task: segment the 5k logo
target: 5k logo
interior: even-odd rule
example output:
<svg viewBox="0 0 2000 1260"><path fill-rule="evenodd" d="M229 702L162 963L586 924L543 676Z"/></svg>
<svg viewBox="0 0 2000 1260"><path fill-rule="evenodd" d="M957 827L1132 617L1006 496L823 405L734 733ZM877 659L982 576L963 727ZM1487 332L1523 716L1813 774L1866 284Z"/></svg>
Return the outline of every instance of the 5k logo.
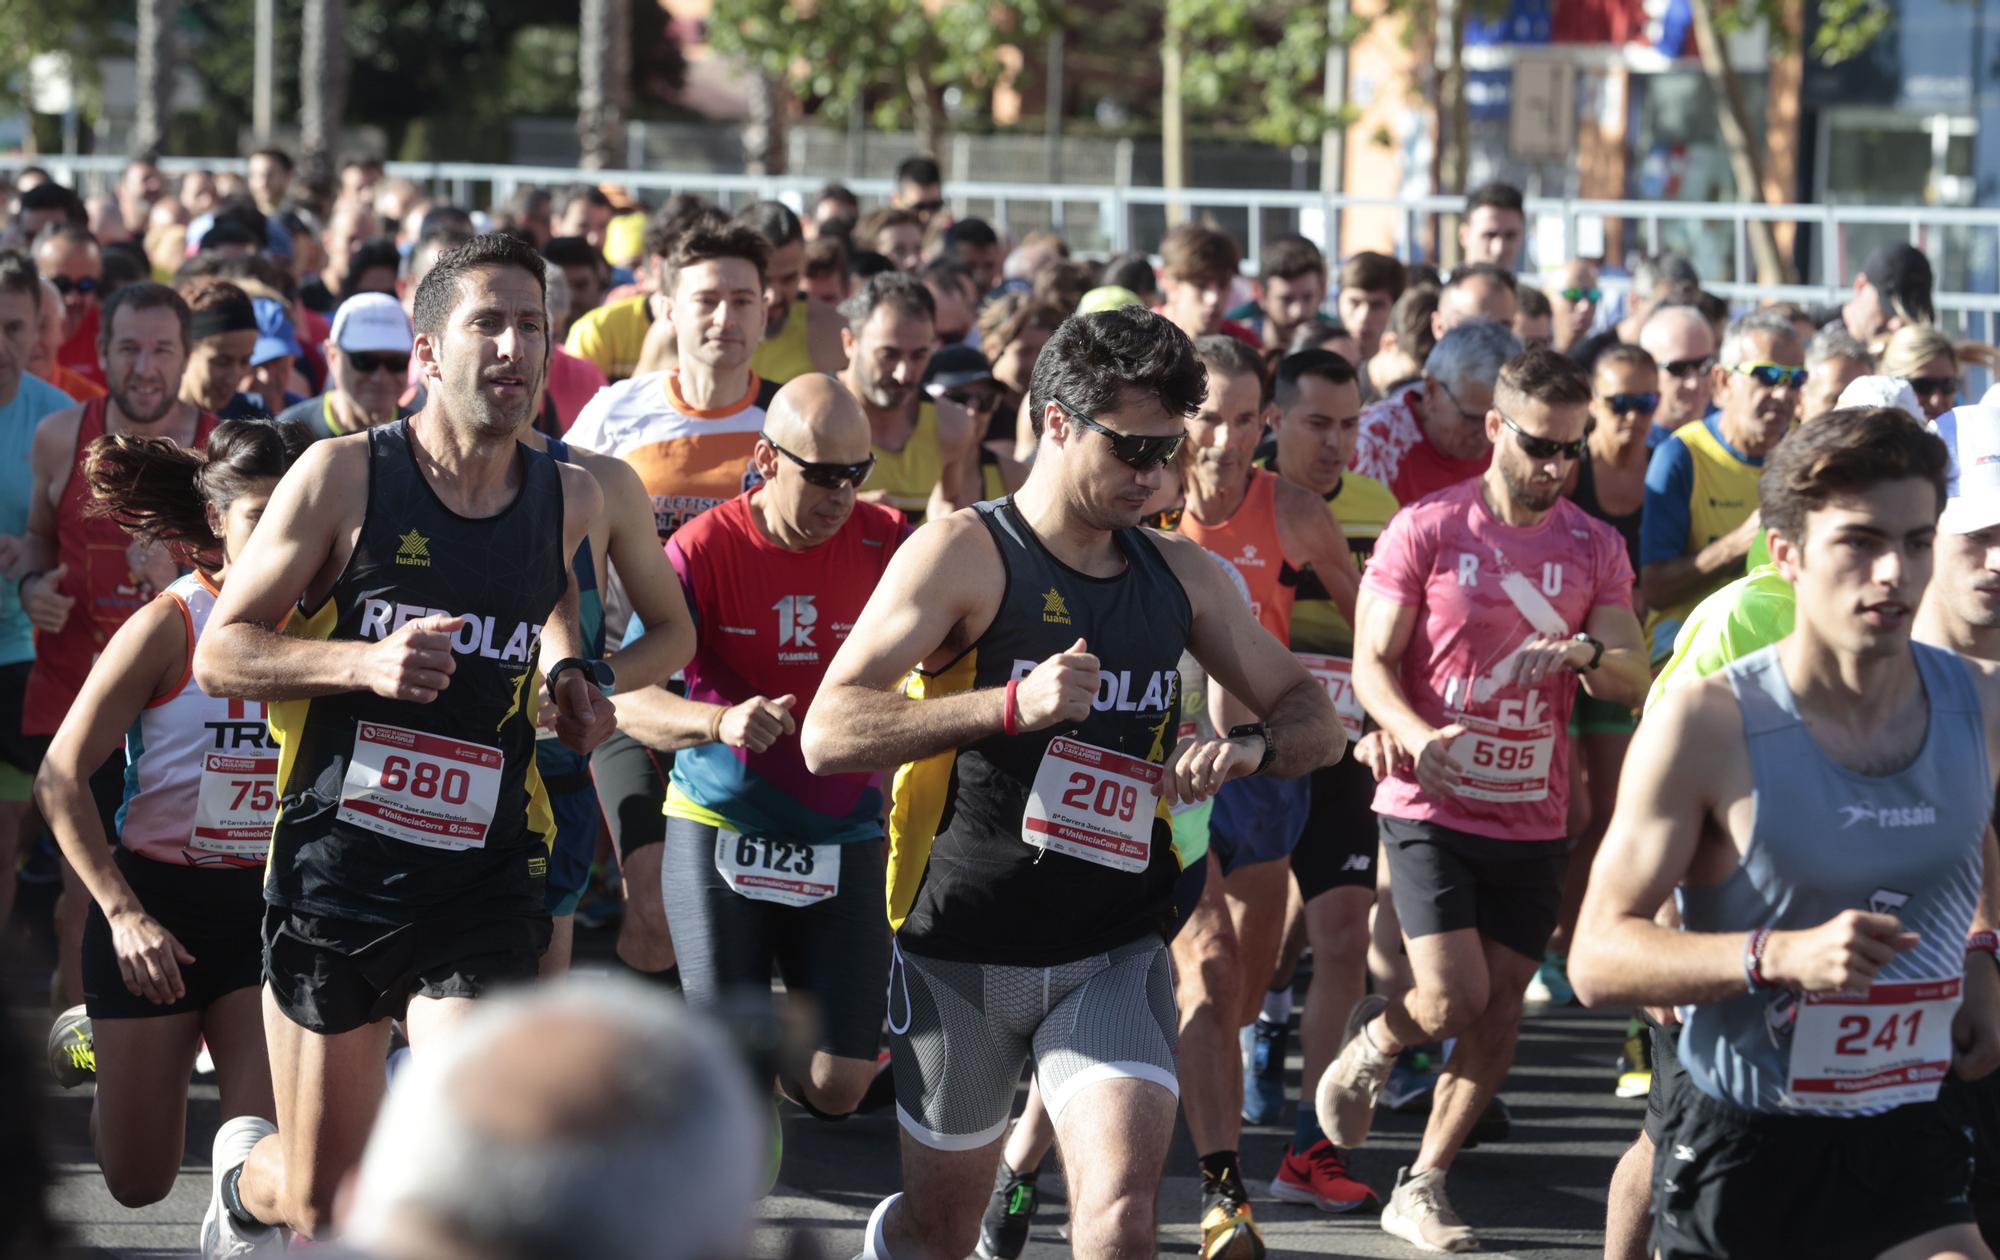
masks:
<svg viewBox="0 0 2000 1260"><path fill-rule="evenodd" d="M813 594L785 596L772 607L779 614L779 646L816 647L813 636L817 618Z"/></svg>

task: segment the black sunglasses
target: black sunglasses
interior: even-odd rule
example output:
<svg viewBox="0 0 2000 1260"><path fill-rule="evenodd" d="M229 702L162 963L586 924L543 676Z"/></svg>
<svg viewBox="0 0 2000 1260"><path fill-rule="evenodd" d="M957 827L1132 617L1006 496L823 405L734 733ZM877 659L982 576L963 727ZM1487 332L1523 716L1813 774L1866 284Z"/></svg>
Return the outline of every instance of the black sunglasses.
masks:
<svg viewBox="0 0 2000 1260"><path fill-rule="evenodd" d="M1514 434L1520 449L1532 459L1546 460L1558 457L1573 461L1581 459L1586 446L1586 439L1564 442L1529 434L1510 418L1496 410L1503 422Z"/></svg>
<svg viewBox="0 0 2000 1260"><path fill-rule="evenodd" d="M1159 436L1124 434L1101 425L1064 400L1057 398L1057 402L1074 422L1088 430L1107 437L1113 456L1136 470L1145 471L1163 466L1175 458L1186 439L1186 432Z"/></svg>
<svg viewBox="0 0 2000 1260"><path fill-rule="evenodd" d="M1607 404L1614 413L1622 414L1634 412L1645 414L1650 414L1656 411L1660 401L1660 394L1656 392L1644 393L1619 393L1608 396L1605 400Z"/></svg>
<svg viewBox="0 0 2000 1260"><path fill-rule="evenodd" d="M1661 370L1676 378L1683 378L1707 372L1712 368L1715 362L1714 355L1700 358L1673 361L1661 365Z"/></svg>
<svg viewBox="0 0 2000 1260"><path fill-rule="evenodd" d="M100 282L92 277L72 278L58 275L50 280L60 293L67 295L73 292L87 294L95 292Z"/></svg>
<svg viewBox="0 0 2000 1260"><path fill-rule="evenodd" d="M1949 394L1955 397L1961 384L1956 376L1921 376L1904 378L1918 396L1933 396L1939 394Z"/></svg>
<svg viewBox="0 0 2000 1260"><path fill-rule="evenodd" d="M984 414L996 410L1000 401L1000 393L992 390L969 389L965 390L946 390L942 397L971 412Z"/></svg>
<svg viewBox="0 0 2000 1260"><path fill-rule="evenodd" d="M392 352L353 352L346 354L346 360L356 372L365 375L384 371L398 376L407 374L410 356L396 354Z"/></svg>
<svg viewBox="0 0 2000 1260"><path fill-rule="evenodd" d="M851 464L809 461L783 448L765 434L760 434L760 438L776 452L800 468L802 477L807 483L824 489L837 490L851 483L857 490L866 481L877 461L874 454L862 462Z"/></svg>

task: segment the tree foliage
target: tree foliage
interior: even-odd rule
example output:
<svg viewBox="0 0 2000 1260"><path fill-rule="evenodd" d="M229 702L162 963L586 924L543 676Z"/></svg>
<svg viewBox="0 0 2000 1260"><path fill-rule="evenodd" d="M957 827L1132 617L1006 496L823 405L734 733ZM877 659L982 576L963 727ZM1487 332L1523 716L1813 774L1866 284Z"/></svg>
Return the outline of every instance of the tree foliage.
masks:
<svg viewBox="0 0 2000 1260"><path fill-rule="evenodd" d="M1243 128L1255 139L1278 145L1316 144L1328 127L1345 123L1344 111L1329 112L1324 105L1322 85L1326 59L1336 40L1351 41L1357 30L1330 31L1325 0L1269 0L1253 7L1236 0L1165 0L1166 37L1181 39L1184 52L1183 84L1184 106L1212 123Z"/></svg>

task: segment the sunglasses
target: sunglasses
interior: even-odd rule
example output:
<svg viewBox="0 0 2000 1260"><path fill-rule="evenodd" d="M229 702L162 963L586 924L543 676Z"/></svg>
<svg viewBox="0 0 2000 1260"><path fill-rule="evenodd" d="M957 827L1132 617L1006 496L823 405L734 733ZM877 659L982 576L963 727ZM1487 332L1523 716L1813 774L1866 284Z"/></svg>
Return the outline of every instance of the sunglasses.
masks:
<svg viewBox="0 0 2000 1260"><path fill-rule="evenodd" d="M1921 396L1930 396L1940 394L1948 394L1955 397L1961 384L1956 376L1921 376L1904 378L1915 393Z"/></svg>
<svg viewBox="0 0 2000 1260"><path fill-rule="evenodd" d="M991 412L997 409L1000 400L998 392L986 390L947 390L942 397L969 411L982 414Z"/></svg>
<svg viewBox="0 0 2000 1260"><path fill-rule="evenodd" d="M409 355L400 355L390 352L355 352L345 355L347 363L357 372L364 375L385 372L395 375L407 375Z"/></svg>
<svg viewBox="0 0 2000 1260"><path fill-rule="evenodd" d="M1661 370L1671 376L1678 378L1685 378L1708 372L1714 366L1715 360L1713 355L1700 358L1673 361L1661 365Z"/></svg>
<svg viewBox="0 0 2000 1260"><path fill-rule="evenodd" d="M934 213L943 208L945 204L944 200L940 198L912 203L906 208L914 213L923 214Z"/></svg>
<svg viewBox="0 0 2000 1260"><path fill-rule="evenodd" d="M52 278L51 282L61 294L66 296L72 293L89 294L95 291L99 286L99 280L92 277L73 278L62 276Z"/></svg>
<svg viewBox="0 0 2000 1260"><path fill-rule="evenodd" d="M1186 432L1160 436L1122 434L1098 423L1067 402L1057 398L1057 402L1073 421L1085 429L1106 436L1114 457L1138 471L1146 471L1163 466L1175 458L1186 439Z"/></svg>
<svg viewBox="0 0 2000 1260"><path fill-rule="evenodd" d="M1803 386L1807 378L1807 370L1802 367L1792 367L1766 362L1730 365L1729 370L1734 373L1750 377L1760 385L1769 388L1783 387L1796 389Z"/></svg>
<svg viewBox="0 0 2000 1260"><path fill-rule="evenodd" d="M1176 504L1155 514L1151 520L1145 523L1163 532L1172 533L1177 531L1185 512L1185 504Z"/></svg>
<svg viewBox="0 0 2000 1260"><path fill-rule="evenodd" d="M1557 291L1565 300L1574 303L1586 301L1593 303L1599 302L1602 297L1602 290L1594 287L1590 288L1567 287Z"/></svg>
<svg viewBox="0 0 2000 1260"><path fill-rule="evenodd" d="M1558 457L1573 461L1581 459L1588 441L1582 438L1568 443L1529 434L1503 413L1498 413L1504 424L1513 432L1517 444L1524 453L1534 460L1546 460Z"/></svg>
<svg viewBox="0 0 2000 1260"><path fill-rule="evenodd" d="M857 490L866 481L877 461L873 455L862 462L851 464L809 461L781 447L765 434L760 434L760 438L776 452L799 467L803 479L810 485L829 490L838 490L851 483Z"/></svg>
<svg viewBox="0 0 2000 1260"><path fill-rule="evenodd" d="M1647 393L1620 393L1611 395L1605 398L1605 402L1613 412L1618 414L1633 413L1650 414L1657 410L1660 400L1660 394L1656 392Z"/></svg>

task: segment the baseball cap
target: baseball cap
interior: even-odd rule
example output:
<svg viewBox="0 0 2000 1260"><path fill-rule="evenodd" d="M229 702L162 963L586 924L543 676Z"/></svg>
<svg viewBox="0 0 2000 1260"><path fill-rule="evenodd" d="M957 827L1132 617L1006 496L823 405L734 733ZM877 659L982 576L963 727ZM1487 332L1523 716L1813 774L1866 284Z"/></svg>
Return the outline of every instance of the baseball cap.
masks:
<svg viewBox="0 0 2000 1260"><path fill-rule="evenodd" d="M1945 533L1966 534L2000 525L2000 408L1969 404L1948 411L1932 422L1931 429L1945 441L1951 455L1946 504L1938 528Z"/></svg>
<svg viewBox="0 0 2000 1260"><path fill-rule="evenodd" d="M377 352L409 354L414 346L410 322L401 305L392 295L372 292L351 296L338 307L332 323L330 337L332 344L344 352L360 353Z"/></svg>
<svg viewBox="0 0 2000 1260"><path fill-rule="evenodd" d="M940 392L994 379L988 359L977 349L961 345L944 347L933 355L926 370L924 384L932 390Z"/></svg>
<svg viewBox="0 0 2000 1260"><path fill-rule="evenodd" d="M255 366L283 357L300 357L303 352L283 303L272 298L253 298L259 337L250 359L250 365Z"/></svg>
<svg viewBox="0 0 2000 1260"><path fill-rule="evenodd" d="M1903 378L1883 375L1864 375L1849 383L1842 392L1836 403L1837 408L1862 407L1882 407L1900 409L1915 419L1923 420L1925 413L1911 386Z"/></svg>
<svg viewBox="0 0 2000 1260"><path fill-rule="evenodd" d="M1865 260L1863 272L1870 284L1878 290L1887 309L1911 322L1930 323L1934 319L1933 294L1934 279L1931 265L1922 251L1905 242L1876 249Z"/></svg>

